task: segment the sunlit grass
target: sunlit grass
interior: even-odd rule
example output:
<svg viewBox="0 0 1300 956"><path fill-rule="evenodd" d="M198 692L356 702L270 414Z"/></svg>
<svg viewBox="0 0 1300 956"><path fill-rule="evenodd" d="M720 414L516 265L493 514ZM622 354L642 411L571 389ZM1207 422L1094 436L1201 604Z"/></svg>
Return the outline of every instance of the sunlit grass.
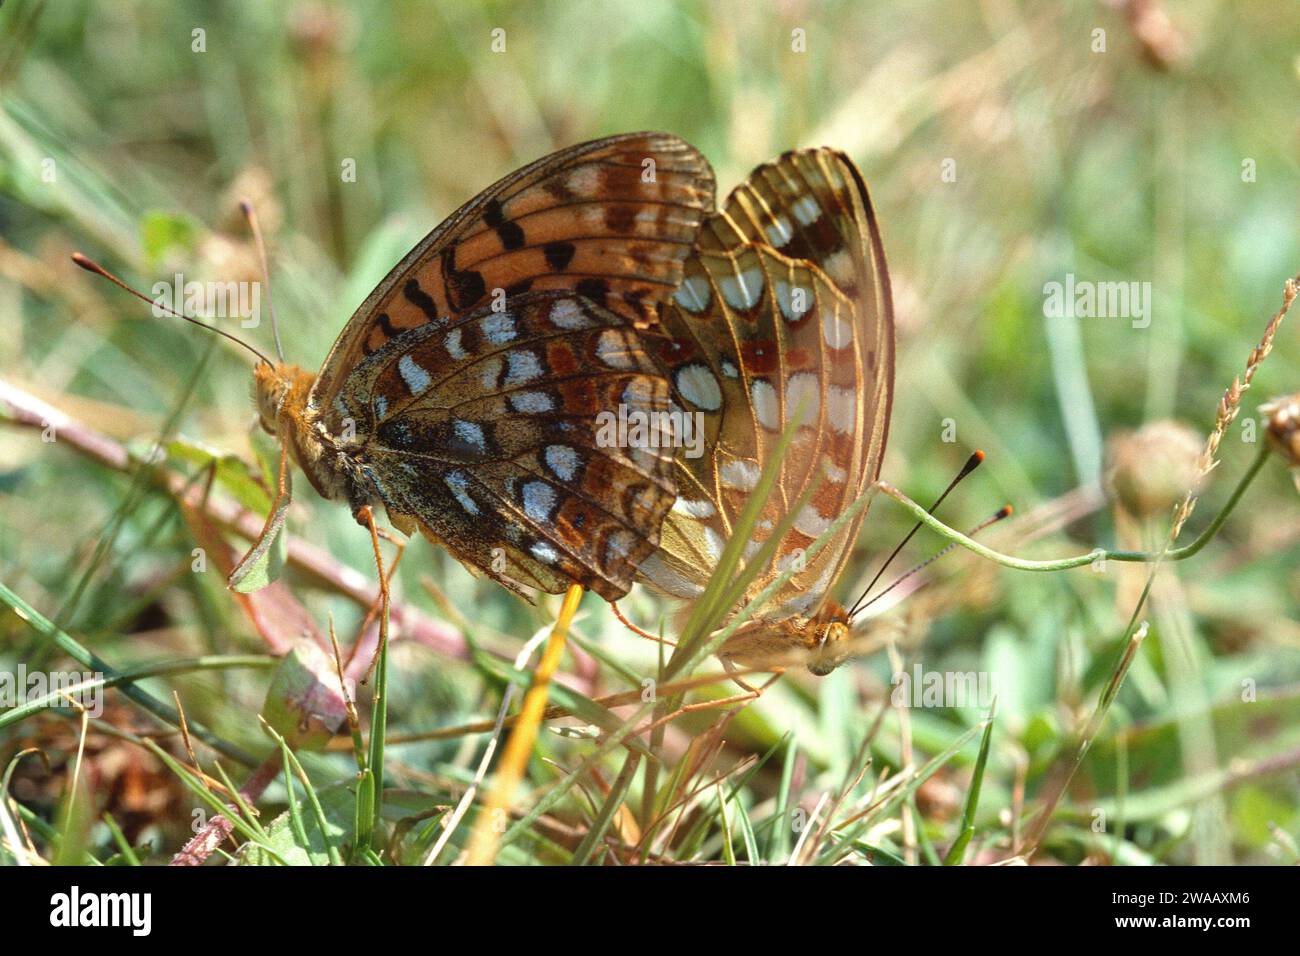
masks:
<svg viewBox="0 0 1300 956"><path fill-rule="evenodd" d="M832 3L762 13L743 3L526 4L357 3L346 14L324 4L158 2L6 4L0 10L0 383L69 417L46 442L41 420L0 427L0 669L88 667L149 678L107 691L121 706L86 724L85 762L108 752L156 788L178 788L167 814L109 801L107 788L70 790L83 722L76 711L0 713L2 858L166 863L192 835L193 809L208 823L263 766L276 778L230 814L236 838L211 855L255 863L422 863L476 774L507 685L528 686L518 648L556 619L557 599L528 606L416 539L394 577L394 640L387 659L387 741L370 736L373 682L356 687L359 735L323 752L283 744L260 725L273 632L235 600L216 569L193 573L198 496L265 507L246 356L179 323L160 319L72 267L70 252L83 249L144 290L180 271L201 279L257 279L256 257L235 203L251 197L268 233L276 303L290 358L314 369L353 309L414 241L491 180L557 146L626 129L667 128L701 147L727 190L753 165L796 145L834 145L854 156L871 186L893 272L900 330L897 394L884 478L926 502L977 446L989 461L944 507L944 522L962 529L1011 500L1018 517L989 533L989 547L1031 559L1161 544L1170 515L1129 516L1101 487L1102 448L1117 431L1172 417L1203 435L1300 259L1294 216L1295 17L1267 2L1169 9L1187 40L1188 60L1166 73L1148 66L1123 18L1104 4L1049 11L1002 5ZM933 567L929 585L870 621L871 652L821 680L793 670L754 701L700 708L736 693L706 649L740 591L726 571L687 613L638 589L622 606L634 622L681 643L676 651L632 635L591 595L582 602L549 703L572 717L550 717L500 830L499 862L987 863L1010 858L1115 671L1147 569L1119 565L1028 575L959 552ZM1291 775L1300 738L1300 536L1295 487L1279 461L1267 462L1225 525L1195 558L1162 567L1142 618L1150 625L1110 710L1042 837L1040 857L1065 862L1294 862L1299 817ZM375 607L372 544L343 507L318 500L303 481L288 520L291 540L285 600L347 648ZM1295 327L1285 327L1217 454L1220 460L1180 543L1195 539L1255 458L1257 404L1300 383ZM1153 323L1045 317L1043 285L1066 277L1153 283ZM894 673L922 670L993 675L998 716L981 706L893 708ZM914 516L879 496L837 597L855 596ZM474 803L437 862L459 859L481 803ZM382 771L381 795L358 783L358 754ZM906 552L919 561L944 543L925 531ZM209 514L215 532L247 545L221 515ZM271 350L268 327L239 332ZM505 29L506 53L491 52L492 29ZM807 52L791 50L793 29L806 30Z"/></svg>

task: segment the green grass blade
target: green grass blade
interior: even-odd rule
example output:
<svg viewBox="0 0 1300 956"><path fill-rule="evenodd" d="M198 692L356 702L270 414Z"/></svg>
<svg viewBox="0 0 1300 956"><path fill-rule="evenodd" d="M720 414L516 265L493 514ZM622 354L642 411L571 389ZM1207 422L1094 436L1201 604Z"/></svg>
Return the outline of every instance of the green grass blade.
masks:
<svg viewBox="0 0 1300 956"><path fill-rule="evenodd" d="M996 709L996 700L986 720L985 727L962 817L961 825L958 836L944 858L944 865L960 865L963 860L966 848L974 835L975 827L975 815L977 810L982 783L988 759Z"/></svg>

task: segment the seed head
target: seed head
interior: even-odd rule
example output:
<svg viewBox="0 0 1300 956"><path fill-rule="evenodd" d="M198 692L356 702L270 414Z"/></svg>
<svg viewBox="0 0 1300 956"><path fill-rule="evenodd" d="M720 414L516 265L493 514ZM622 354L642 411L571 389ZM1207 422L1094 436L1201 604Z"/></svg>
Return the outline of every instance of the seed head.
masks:
<svg viewBox="0 0 1300 956"><path fill-rule="evenodd" d="M1270 444L1294 467L1300 468L1300 393L1276 398L1260 407L1260 412L1264 417L1267 438Z"/></svg>
<svg viewBox="0 0 1300 956"><path fill-rule="evenodd" d="M1110 439L1107 445L1108 471L1108 492L1123 508L1136 517L1147 518L1165 514L1192 489L1196 487L1202 477L1200 463L1203 447L1202 439L1188 426L1172 421L1157 421L1143 426L1136 431L1119 433Z"/></svg>

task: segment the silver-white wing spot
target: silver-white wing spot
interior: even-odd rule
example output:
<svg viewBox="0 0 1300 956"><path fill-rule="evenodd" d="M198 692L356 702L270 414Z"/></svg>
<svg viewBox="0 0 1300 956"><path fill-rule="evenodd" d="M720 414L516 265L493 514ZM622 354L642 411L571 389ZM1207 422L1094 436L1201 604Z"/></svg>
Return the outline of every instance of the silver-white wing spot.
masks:
<svg viewBox="0 0 1300 956"><path fill-rule="evenodd" d="M541 363L535 353L525 350L511 351L507 358L507 373L503 384L508 387L526 383L541 377L542 373Z"/></svg>
<svg viewBox="0 0 1300 956"><path fill-rule="evenodd" d="M711 296L711 289L707 279L701 276L695 275L686 277L679 286L674 296L676 302L683 308L692 313L698 313L704 311L708 306Z"/></svg>
<svg viewBox="0 0 1300 956"><path fill-rule="evenodd" d="M779 309L783 317L789 322L797 322L810 310L812 296L810 290L798 285L793 286L784 280L777 280L774 289Z"/></svg>
<svg viewBox="0 0 1300 956"><path fill-rule="evenodd" d="M716 507L708 500L690 500L679 497L672 507L672 511L697 519L705 519L713 517L716 513Z"/></svg>
<svg viewBox="0 0 1300 956"><path fill-rule="evenodd" d="M601 361L609 367L624 370L629 370L635 368L636 364L625 333L620 330L609 329L601 333L597 346L597 354Z"/></svg>
<svg viewBox="0 0 1300 956"><path fill-rule="evenodd" d="M776 392L771 383L761 379L755 379L751 384L751 397L754 413L760 425L771 431L780 431L780 424L779 405Z"/></svg>
<svg viewBox="0 0 1300 956"><path fill-rule="evenodd" d="M447 474L443 479L460 505L471 515L476 515L480 513L479 505L470 497L467 489L469 484L468 476L462 472L454 471Z"/></svg>
<svg viewBox="0 0 1300 956"><path fill-rule="evenodd" d="M420 396L430 386L432 379L428 372L416 363L410 355L404 355L399 359L398 370L410 394L414 397Z"/></svg>
<svg viewBox="0 0 1300 956"><path fill-rule="evenodd" d="M823 337L828 347L832 349L841 349L850 346L853 340L853 329L851 323L841 320L833 309L827 309L822 316L822 325Z"/></svg>
<svg viewBox="0 0 1300 956"><path fill-rule="evenodd" d="M789 220L784 214L780 214L765 230L769 241L774 247L779 248L785 245L792 238L793 234Z"/></svg>
<svg viewBox="0 0 1300 956"><path fill-rule="evenodd" d="M554 401L548 393L541 391L525 391L527 392L511 393L510 402L514 410L522 414L541 414L552 411L554 407Z"/></svg>
<svg viewBox="0 0 1300 956"><path fill-rule="evenodd" d="M720 558L723 552L725 546L725 542L717 531L711 527L705 526L703 529L705 546L709 553L712 560L716 563Z"/></svg>
<svg viewBox="0 0 1300 956"><path fill-rule="evenodd" d="M675 374L675 384L683 397L697 407L709 411L716 411L722 407L722 394L719 384L709 367L702 363L693 363L680 367Z"/></svg>
<svg viewBox="0 0 1300 956"><path fill-rule="evenodd" d="M763 290L763 273L759 268L754 267L730 276L723 276L719 281L719 286L725 301L734 308L744 310L752 309L758 302Z"/></svg>
<svg viewBox="0 0 1300 956"><path fill-rule="evenodd" d="M801 425L807 425L816 422L820 411L820 384L817 376L809 372L801 372L793 375L788 379L786 401L789 416Z"/></svg>
<svg viewBox="0 0 1300 956"><path fill-rule="evenodd" d="M516 324L513 316L505 311L500 313L493 313L481 319L480 327L483 334L492 345L503 345L514 339L517 334Z"/></svg>
<svg viewBox="0 0 1300 956"><path fill-rule="evenodd" d="M856 418L857 405L855 393L850 389L838 386L830 386L828 390L828 405L827 412L832 429L843 434L852 434Z"/></svg>
<svg viewBox="0 0 1300 956"><path fill-rule="evenodd" d="M469 357L469 353L464 348L462 344L462 328L454 328L446 336L444 340L444 346L450 357L455 360L463 360Z"/></svg>
<svg viewBox="0 0 1300 956"><path fill-rule="evenodd" d="M557 496L554 489L550 485L540 481L533 481L526 484L523 489L524 509L527 516L534 521L541 523L550 520L557 503Z"/></svg>
<svg viewBox="0 0 1300 956"><path fill-rule="evenodd" d="M821 209L815 200L810 196L803 196L793 204L792 209L796 219L801 225L809 225L821 216Z"/></svg>
<svg viewBox="0 0 1300 956"><path fill-rule="evenodd" d="M544 455L547 466L561 481L571 481L575 477L580 462L578 454L573 448L562 445L551 445L546 448Z"/></svg>
<svg viewBox="0 0 1300 956"><path fill-rule="evenodd" d="M571 299L562 299L553 306L550 313L550 320L556 327L570 330L587 328L593 325L589 317L584 313L579 304Z"/></svg>
<svg viewBox="0 0 1300 956"><path fill-rule="evenodd" d="M457 419L453 423L453 428L457 439L469 446L479 455L486 454L486 444L482 426L475 422Z"/></svg>
<svg viewBox="0 0 1300 956"><path fill-rule="evenodd" d="M723 463L720 470L720 481L724 486L740 490L751 490L757 485L761 472L756 462L740 459L733 459Z"/></svg>
<svg viewBox="0 0 1300 956"><path fill-rule="evenodd" d="M811 502L805 504L796 517L795 526L797 530L811 538L815 538L827 530L832 520L827 518L816 511Z"/></svg>
<svg viewBox="0 0 1300 956"><path fill-rule="evenodd" d="M534 557L546 563L551 564L557 563L559 559L559 554L554 547L544 542L536 542L531 546L530 551Z"/></svg>

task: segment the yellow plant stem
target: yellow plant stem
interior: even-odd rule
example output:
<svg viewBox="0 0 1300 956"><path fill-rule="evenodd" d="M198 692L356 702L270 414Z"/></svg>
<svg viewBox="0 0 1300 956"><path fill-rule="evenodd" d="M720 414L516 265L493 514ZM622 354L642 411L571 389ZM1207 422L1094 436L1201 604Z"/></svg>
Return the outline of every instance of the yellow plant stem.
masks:
<svg viewBox="0 0 1300 956"><path fill-rule="evenodd" d="M558 668L565 646L567 633L583 593L583 587L574 583L566 593L561 609L523 702L519 715L502 755L488 800L477 818L469 845L467 861L469 865L490 865L496 857L500 833L505 829L497 824L502 821L513 794L524 774L546 706L551 678Z"/></svg>

